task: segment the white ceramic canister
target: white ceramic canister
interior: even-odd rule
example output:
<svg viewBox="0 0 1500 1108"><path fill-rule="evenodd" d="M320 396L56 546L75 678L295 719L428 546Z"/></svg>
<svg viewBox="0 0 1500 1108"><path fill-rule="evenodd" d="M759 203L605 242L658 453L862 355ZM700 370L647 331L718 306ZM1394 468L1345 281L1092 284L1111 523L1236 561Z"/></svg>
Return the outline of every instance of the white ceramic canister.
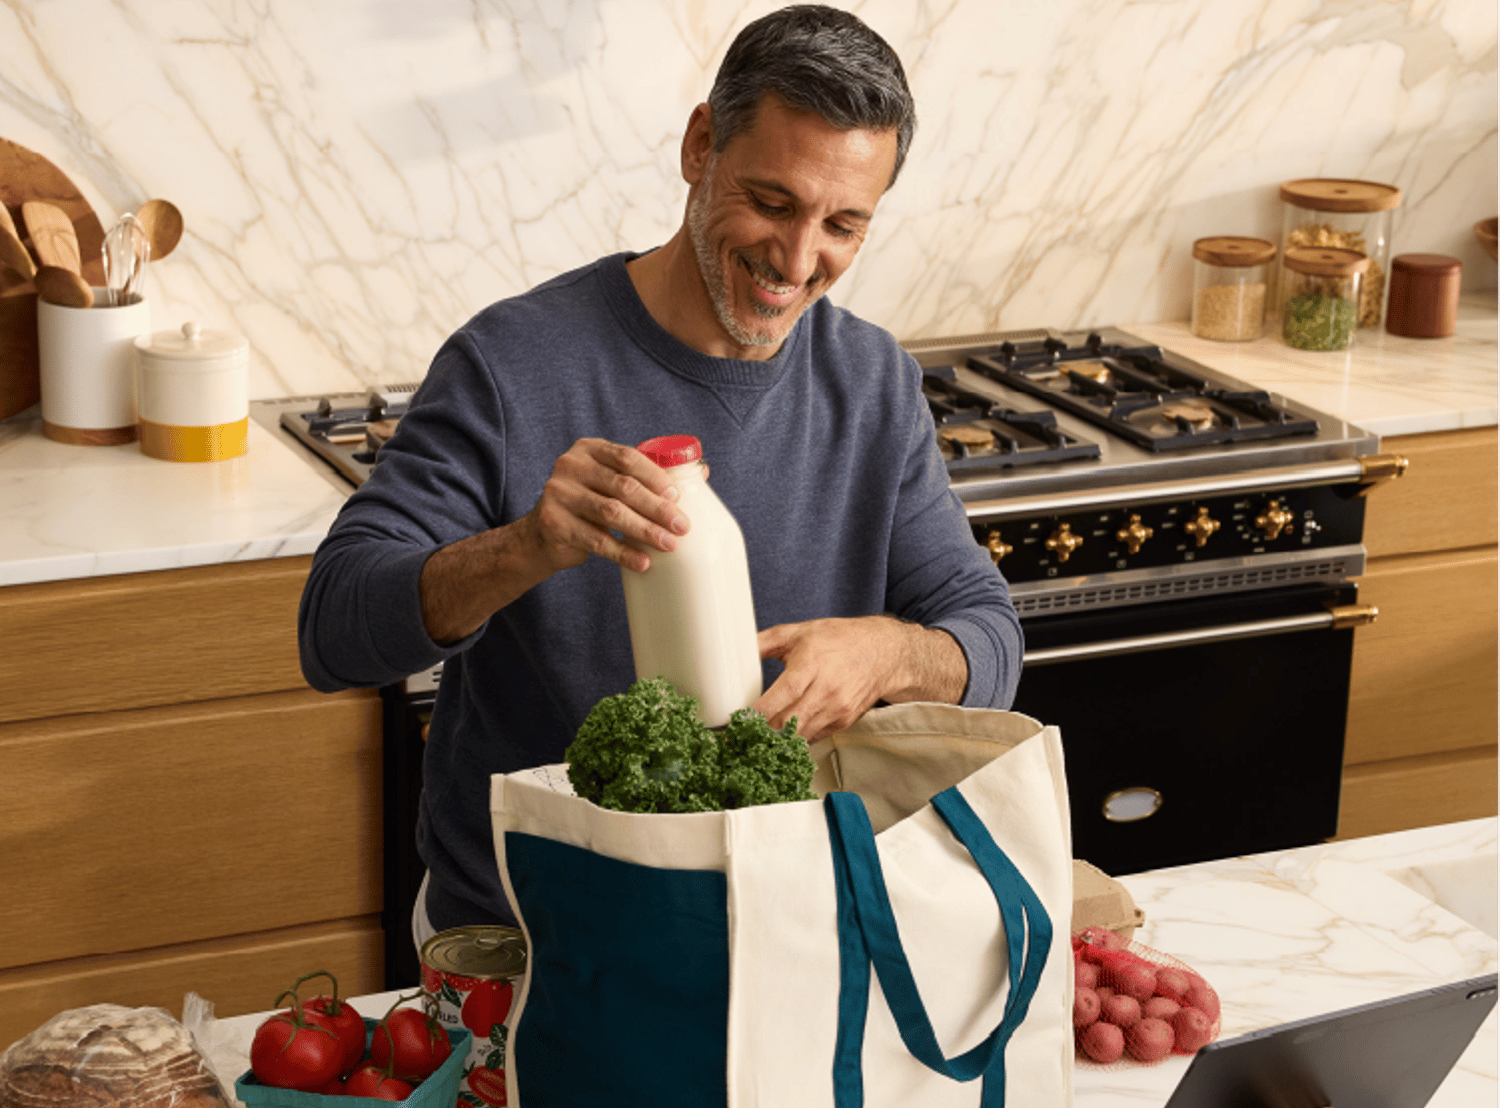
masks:
<svg viewBox="0 0 1500 1108"><path fill-rule="evenodd" d="M732 514L708 485L699 439L679 434L649 440L637 447L666 471L679 493L678 506L691 524L672 552L649 550L650 566L645 572L621 569L637 679L664 677L681 694L697 700L699 717L711 728L726 724L733 712L750 706L764 691L749 571L742 532Z"/></svg>
<svg viewBox="0 0 1500 1108"><path fill-rule="evenodd" d="M38 362L44 435L57 441L77 445L114 445L132 442L137 438L137 405L134 340L150 331L150 304L138 295L130 304L110 305L106 289L94 288L94 306L82 309L37 300Z"/></svg>
<svg viewBox="0 0 1500 1108"><path fill-rule="evenodd" d="M142 452L157 459L185 462L217 461L246 454L248 429L248 341L243 336L200 329L196 323L188 322L178 331L162 331L136 339L139 400L139 437Z"/></svg>

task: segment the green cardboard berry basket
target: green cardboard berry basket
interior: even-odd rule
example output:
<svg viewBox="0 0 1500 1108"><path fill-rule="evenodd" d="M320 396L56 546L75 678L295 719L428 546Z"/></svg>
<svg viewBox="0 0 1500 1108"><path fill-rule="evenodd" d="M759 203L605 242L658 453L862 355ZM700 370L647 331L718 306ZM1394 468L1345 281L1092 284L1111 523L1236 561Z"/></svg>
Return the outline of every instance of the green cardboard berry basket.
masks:
<svg viewBox="0 0 1500 1108"><path fill-rule="evenodd" d="M445 1028L452 1047L449 1057L404 1100L397 1102L383 1102L415 1108L454 1108L472 1035L464 1028ZM235 1082L235 1095L248 1108L366 1108L376 1102L367 1097L316 1094L262 1085L250 1070ZM366 1017L366 1053L378 1021Z"/></svg>

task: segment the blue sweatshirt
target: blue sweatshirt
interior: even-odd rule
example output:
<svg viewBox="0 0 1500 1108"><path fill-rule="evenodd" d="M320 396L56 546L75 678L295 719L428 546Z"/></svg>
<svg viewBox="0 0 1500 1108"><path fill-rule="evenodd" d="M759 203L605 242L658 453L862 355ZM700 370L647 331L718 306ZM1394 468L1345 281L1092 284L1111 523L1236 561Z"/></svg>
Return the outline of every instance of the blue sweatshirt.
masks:
<svg viewBox="0 0 1500 1108"><path fill-rule="evenodd" d="M667 433L699 437L713 488L737 519L745 536L758 626L885 613L951 633L968 659L967 706L1009 707L1019 674L1023 641L1004 580L972 533L948 482L914 360L884 331L821 299L805 312L775 356L766 361L721 360L675 340L652 319L634 290L623 254L608 257L483 310L445 343L368 481L350 497L315 556L298 617L303 674L320 691L389 684L441 662L444 666L424 758L417 845L434 881L451 897L506 919L488 812L489 775L558 761L595 702L626 689L635 678L619 566L598 556L541 582L456 645L438 646L425 632L417 587L424 560L444 545L515 520L533 509L557 458L582 436L633 444ZM439 928L485 919L432 919ZM781 666L765 662L768 686Z"/></svg>

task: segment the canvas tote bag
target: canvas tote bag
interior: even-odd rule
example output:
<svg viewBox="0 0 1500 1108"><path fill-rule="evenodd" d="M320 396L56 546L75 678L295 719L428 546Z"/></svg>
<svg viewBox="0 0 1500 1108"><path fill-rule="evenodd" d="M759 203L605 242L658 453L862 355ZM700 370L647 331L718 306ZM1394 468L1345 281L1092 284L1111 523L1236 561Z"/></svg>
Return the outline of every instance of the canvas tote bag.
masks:
<svg viewBox="0 0 1500 1108"><path fill-rule="evenodd" d="M1015 713L913 703L874 709L848 731L813 745L818 800L713 813L642 815L605 810L573 796L562 765L492 778L492 813L499 869L529 943L529 969L516 1006L507 1069L509 1104L532 1108L592 1105L725 1108L994 1108L1072 1103L1071 953L1072 861L1062 750L1057 730Z"/></svg>

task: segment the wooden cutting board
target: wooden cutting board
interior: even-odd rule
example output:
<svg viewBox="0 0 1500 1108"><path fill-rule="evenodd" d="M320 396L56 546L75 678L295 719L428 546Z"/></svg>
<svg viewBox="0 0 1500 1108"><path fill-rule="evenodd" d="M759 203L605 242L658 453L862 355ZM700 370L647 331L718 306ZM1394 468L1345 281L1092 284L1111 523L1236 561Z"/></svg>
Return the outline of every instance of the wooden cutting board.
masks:
<svg viewBox="0 0 1500 1108"><path fill-rule="evenodd" d="M43 157L8 140L0 139L0 198L28 250L32 247L20 208L29 200L43 200L63 210L73 223L83 261L82 276L95 288L104 285L101 251L104 233L101 222L75 185L59 169ZM14 285L0 292L0 420L16 414L40 400L39 373L37 361L36 294L33 285Z"/></svg>

